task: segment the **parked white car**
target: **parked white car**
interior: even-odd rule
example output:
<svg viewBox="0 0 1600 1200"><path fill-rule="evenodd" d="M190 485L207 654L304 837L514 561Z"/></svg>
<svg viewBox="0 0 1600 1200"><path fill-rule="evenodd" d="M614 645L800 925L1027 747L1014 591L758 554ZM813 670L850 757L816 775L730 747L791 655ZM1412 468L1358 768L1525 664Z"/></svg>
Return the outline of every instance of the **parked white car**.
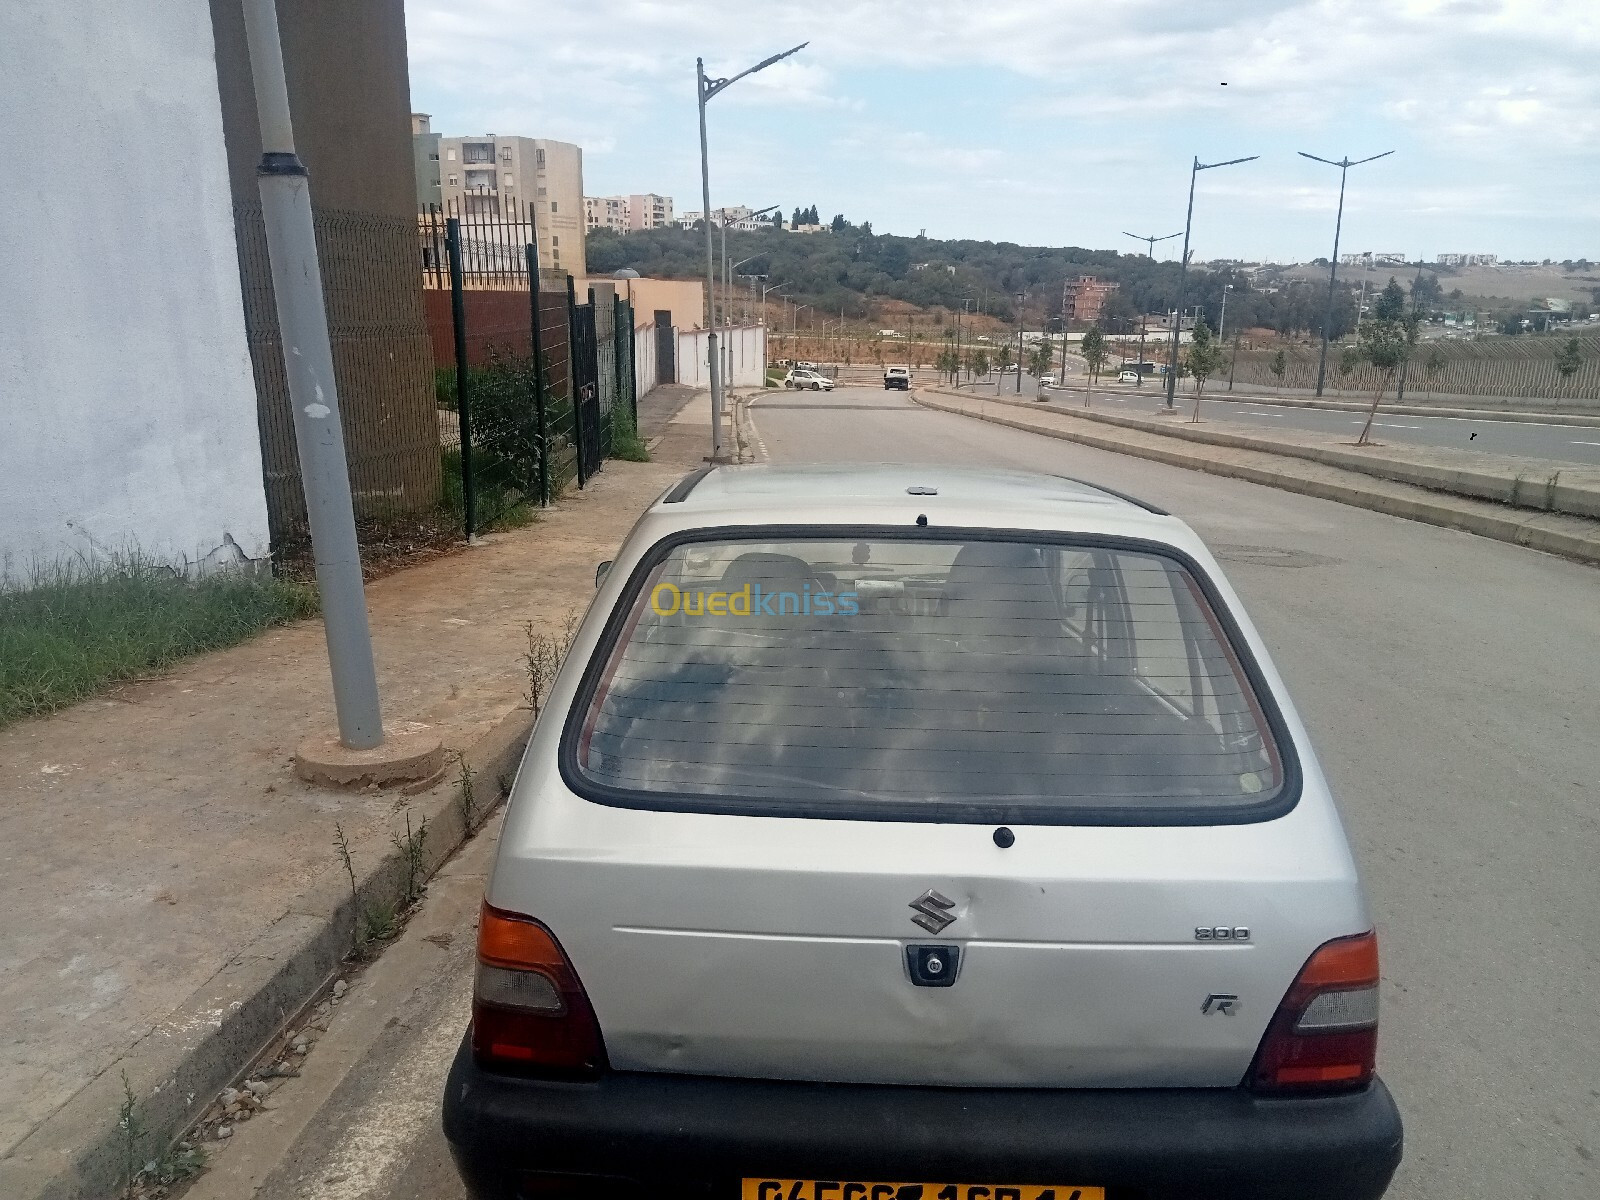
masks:
<svg viewBox="0 0 1600 1200"><path fill-rule="evenodd" d="M1110 489L1048 476L939 467L705 468L682 480L640 519L607 572L550 693L514 783L482 915L472 1024L444 1091L444 1132L473 1195L699 1195L760 1200L1375 1199L1401 1159L1401 1119L1375 1072L1378 946L1337 810L1282 680L1213 557L1183 521Z"/></svg>
<svg viewBox="0 0 1600 1200"><path fill-rule="evenodd" d="M784 386L789 389L823 391L832 391L835 385L832 379L813 370L797 368L785 375Z"/></svg>
<svg viewBox="0 0 1600 1200"><path fill-rule="evenodd" d="M1124 370L1119 373L1118 378L1118 383L1139 383L1141 377L1139 371L1129 370Z"/></svg>

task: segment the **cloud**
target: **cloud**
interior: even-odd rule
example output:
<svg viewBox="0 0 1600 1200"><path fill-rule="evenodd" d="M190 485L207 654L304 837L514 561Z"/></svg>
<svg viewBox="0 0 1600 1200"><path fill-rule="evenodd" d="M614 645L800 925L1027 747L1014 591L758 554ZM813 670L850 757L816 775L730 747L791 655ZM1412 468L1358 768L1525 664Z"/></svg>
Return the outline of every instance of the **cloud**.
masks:
<svg viewBox="0 0 1600 1200"><path fill-rule="evenodd" d="M934 203L984 222L971 235L1095 237L1127 216L1167 225L1190 153L1216 158L1262 152L1249 177L1205 181L1201 188L1226 187L1253 226L1246 236L1308 237L1337 197L1292 151L1359 156L1394 147L1397 156L1352 194L1352 211L1391 219L1400 241L1483 239L1491 221L1547 212L1541 235L1568 239L1546 252L1594 253L1577 224L1560 225L1561 213L1588 213L1600 164L1600 3L1569 4L1553 11L1544 0L1245 0L1179 6L1164 0L872 0L815 0L803 6L747 0L618 0L530 7L522 0L409 0L407 12L413 99L446 133L494 129L579 141L604 189L699 192L693 78L697 54L712 75L731 75L776 51L809 40L801 54L736 84L714 102L715 177L726 188L791 188L873 219L878 227L943 224ZM1074 229L1061 232L1047 202L1054 195L1074 197ZM965 186L999 190L976 206L957 198Z"/></svg>

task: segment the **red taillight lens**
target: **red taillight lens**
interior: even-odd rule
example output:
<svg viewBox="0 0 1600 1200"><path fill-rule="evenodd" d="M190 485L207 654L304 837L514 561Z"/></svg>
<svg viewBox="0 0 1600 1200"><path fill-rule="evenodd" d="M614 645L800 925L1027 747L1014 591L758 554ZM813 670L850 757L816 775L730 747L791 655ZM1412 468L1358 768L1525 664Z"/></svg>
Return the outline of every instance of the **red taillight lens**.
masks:
<svg viewBox="0 0 1600 1200"><path fill-rule="evenodd" d="M605 1054L598 1024L584 989L566 955L548 928L528 917L482 905L478 941L478 963L473 1002L472 1041L474 1057L481 1066L563 1076L595 1076L605 1067Z"/></svg>
<svg viewBox="0 0 1600 1200"><path fill-rule="evenodd" d="M1343 1090L1364 1086L1373 1078L1377 1043L1379 964L1375 932L1326 942L1310 957L1281 1003L1261 1043L1249 1076L1250 1086L1259 1091Z"/></svg>

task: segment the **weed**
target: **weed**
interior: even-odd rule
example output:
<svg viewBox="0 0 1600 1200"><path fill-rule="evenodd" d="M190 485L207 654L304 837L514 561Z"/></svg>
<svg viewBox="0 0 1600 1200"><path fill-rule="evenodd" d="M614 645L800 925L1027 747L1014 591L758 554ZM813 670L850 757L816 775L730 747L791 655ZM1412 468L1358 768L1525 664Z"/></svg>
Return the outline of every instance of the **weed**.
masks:
<svg viewBox="0 0 1600 1200"><path fill-rule="evenodd" d="M340 823L336 820L334 843L339 857L349 879L352 901L352 916L360 913L357 884L353 868L353 862L347 838ZM362 939L359 921L353 919L352 938L352 951L359 951Z"/></svg>
<svg viewBox="0 0 1600 1200"><path fill-rule="evenodd" d="M524 694L525 704L531 711L536 721L561 662L564 652L560 643L548 635L536 632L532 621L523 624L528 647L523 657L527 676L527 683Z"/></svg>
<svg viewBox="0 0 1600 1200"><path fill-rule="evenodd" d="M627 461L642 462L651 461L647 446L638 433L635 416L630 407L619 402L614 404L610 412L611 432L610 457Z"/></svg>
<svg viewBox="0 0 1600 1200"><path fill-rule="evenodd" d="M425 815L416 831L412 831L409 809L405 813L406 832L403 839L397 834L392 836L391 840L397 851L401 854L406 873L406 880L401 909L409 908L422 894L422 880L425 870L425 845L428 829L428 822Z"/></svg>
<svg viewBox="0 0 1600 1200"><path fill-rule="evenodd" d="M140 1172L140 1145L147 1134L137 1108L137 1103L126 1070L121 1070L121 1079L124 1097L119 1107L118 1122L121 1143L124 1184L124 1195L127 1200L133 1200L135 1188Z"/></svg>
<svg viewBox="0 0 1600 1200"><path fill-rule="evenodd" d="M388 941L397 935L399 928L399 918L395 908L392 904L380 902L364 907L362 914L363 935L362 940L364 945Z"/></svg>
<svg viewBox="0 0 1600 1200"><path fill-rule="evenodd" d="M561 651L561 657L563 661L572 646L580 618L579 610L574 606L568 608L563 616Z"/></svg>
<svg viewBox="0 0 1600 1200"><path fill-rule="evenodd" d="M475 823L475 805L474 786L475 774L464 753L457 750L455 757L458 769L458 802L462 817L464 833L471 834Z"/></svg>
<svg viewBox="0 0 1600 1200"><path fill-rule="evenodd" d="M0 726L23 717L57 711L116 683L155 675L188 657L240 643L263 629L314 615L318 608L315 590L305 585L224 571L191 582L170 564L135 553L95 562L77 562L36 568L21 580L0 575Z"/></svg>

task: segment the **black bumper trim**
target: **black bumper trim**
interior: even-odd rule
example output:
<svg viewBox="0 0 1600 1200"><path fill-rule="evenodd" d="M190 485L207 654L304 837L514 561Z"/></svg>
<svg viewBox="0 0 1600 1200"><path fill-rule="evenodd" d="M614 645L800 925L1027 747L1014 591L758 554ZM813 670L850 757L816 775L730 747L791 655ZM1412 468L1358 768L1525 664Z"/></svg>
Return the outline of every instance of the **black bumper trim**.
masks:
<svg viewBox="0 0 1600 1200"><path fill-rule="evenodd" d="M1380 1081L1360 1092L1320 1098L1265 1099L1240 1090L1081 1090L971 1089L804 1083L613 1072L593 1082L553 1082L494 1074L476 1067L465 1041L451 1069L444 1099L444 1130L464 1179L476 1197L514 1198L519 1174L537 1172L623 1176L649 1188L644 1194L736 1197L741 1176L957 1182L1049 1182L1107 1186L1111 1196L1155 1200L1377 1200L1402 1158L1402 1126L1394 1101Z"/></svg>

